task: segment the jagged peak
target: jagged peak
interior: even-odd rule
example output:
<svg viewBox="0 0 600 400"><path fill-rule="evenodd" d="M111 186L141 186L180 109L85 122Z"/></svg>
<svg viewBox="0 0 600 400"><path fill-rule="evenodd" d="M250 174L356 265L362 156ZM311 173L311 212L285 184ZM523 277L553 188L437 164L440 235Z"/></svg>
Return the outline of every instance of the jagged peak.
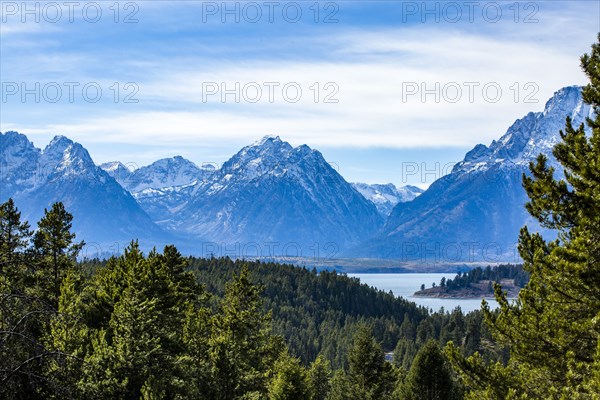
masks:
<svg viewBox="0 0 600 400"><path fill-rule="evenodd" d="M556 112L562 110L571 110L577 107L581 103L583 102L582 92L583 86L572 85L574 86L570 86L564 87L555 92L551 98L546 102L543 113L546 115L552 112Z"/></svg>
<svg viewBox="0 0 600 400"><path fill-rule="evenodd" d="M35 147L31 141L29 140L27 136L16 131L7 131L4 133L0 133L0 140L2 143L2 150L11 145L20 145L20 147L28 147L34 149Z"/></svg>
<svg viewBox="0 0 600 400"><path fill-rule="evenodd" d="M156 161L149 165L149 167L155 165L174 165L172 164L179 165L192 165L197 168L196 164L189 160L179 155L176 155L176 156L160 159Z"/></svg>
<svg viewBox="0 0 600 400"><path fill-rule="evenodd" d="M477 144L475 147L466 154L464 159L465 161L469 161L477 159L488 154L490 149L486 146L482 144ZM494 139L491 146L495 146L496 142Z"/></svg>
<svg viewBox="0 0 600 400"><path fill-rule="evenodd" d="M103 163L98 166L107 172L111 172L119 169L123 169L129 172L132 172L129 167L123 164L122 162L118 161L112 161L104 163Z"/></svg>
<svg viewBox="0 0 600 400"><path fill-rule="evenodd" d="M500 139L492 141L489 147L479 144L467 153L463 161L455 165L452 171L468 171L484 169L490 164L507 162L526 165L541 152L549 151L559 139L558 131L564 127L565 117L570 116L578 123L583 122L588 115L590 108L583 102L582 87L573 85L561 88L547 101L543 112L530 112L514 122Z"/></svg>
<svg viewBox="0 0 600 400"><path fill-rule="evenodd" d="M74 144L74 142L70 139L65 136L61 135L56 135L50 142L46 147L46 149L57 146L68 146Z"/></svg>
<svg viewBox="0 0 600 400"><path fill-rule="evenodd" d="M45 148L42 154L44 164L45 163L70 165L77 160L77 165L80 167L93 168L95 170L96 166L87 150L80 144L62 135L56 135Z"/></svg>
<svg viewBox="0 0 600 400"><path fill-rule="evenodd" d="M79 144L74 142L70 139L65 136L57 135L50 141L48 145L44 148L43 153L44 156L52 158L61 157L67 150L71 149L71 152L78 153L82 150L86 152L84 148Z"/></svg>
<svg viewBox="0 0 600 400"><path fill-rule="evenodd" d="M412 185L403 185L405 186L397 187L399 191L404 191L402 190L410 191L415 193L422 194L425 190L419 187Z"/></svg>
<svg viewBox="0 0 600 400"><path fill-rule="evenodd" d="M264 146L268 144L273 144L277 143L278 144L283 143L283 142L280 137L281 136L273 135L265 135L264 137L257 141L253 143L250 147L257 147Z"/></svg>
<svg viewBox="0 0 600 400"><path fill-rule="evenodd" d="M295 149L298 153L305 154L311 153L315 153L318 151L309 147L308 145L304 144L295 148Z"/></svg>
<svg viewBox="0 0 600 400"><path fill-rule="evenodd" d="M26 135L20 133L16 131L11 131L13 130L9 131L3 132L5 133L0 132L0 136L3 136L7 138L22 138L22 137L26 138Z"/></svg>

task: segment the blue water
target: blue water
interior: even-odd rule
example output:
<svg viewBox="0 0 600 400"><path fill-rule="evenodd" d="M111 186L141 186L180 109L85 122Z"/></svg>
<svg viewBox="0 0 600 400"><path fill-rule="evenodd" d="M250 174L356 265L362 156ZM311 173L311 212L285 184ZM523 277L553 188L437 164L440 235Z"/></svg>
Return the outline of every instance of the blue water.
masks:
<svg viewBox="0 0 600 400"><path fill-rule="evenodd" d="M454 278L456 274L452 273L447 274L441 273L398 273L390 274L368 273L359 273L355 274L348 274L349 277L354 277L359 278L361 282L376 288L387 292L391 291L394 295L403 297L420 305L428 308L434 311L438 311L442 306L445 310L450 311L459 306L464 313L480 309L481 303L481 299L450 299L434 298L412 297L413 293L419 290L422 283L429 288L434 281L438 286L442 277L450 278ZM492 309L498 306L496 300L486 299Z"/></svg>

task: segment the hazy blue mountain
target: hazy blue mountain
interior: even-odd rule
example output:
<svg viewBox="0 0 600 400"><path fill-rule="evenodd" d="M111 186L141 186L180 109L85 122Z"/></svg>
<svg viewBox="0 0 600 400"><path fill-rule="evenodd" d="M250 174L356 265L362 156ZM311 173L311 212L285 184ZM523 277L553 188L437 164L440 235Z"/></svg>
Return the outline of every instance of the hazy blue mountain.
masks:
<svg viewBox="0 0 600 400"><path fill-rule="evenodd" d="M132 193L138 193L146 189L161 189L169 187L185 186L194 182L202 178L203 170L190 161L180 156L169 158L161 159L149 165L136 169L132 171L120 162L118 161L102 164L100 167L111 174L123 187Z"/></svg>
<svg viewBox="0 0 600 400"><path fill-rule="evenodd" d="M98 166L105 171L122 186L126 188L127 185L133 172L130 168L119 161L115 161L104 163Z"/></svg>
<svg viewBox="0 0 600 400"><path fill-rule="evenodd" d="M103 170L95 165L86 149L80 145L63 136L56 136L43 151L34 147L25 135L14 132L0 133L0 166L2 167L0 201L4 202L12 196L25 218L35 227L45 208L49 208L55 201L61 201L74 216L74 229L80 240L84 239L89 245L89 251L92 255L98 248L103 252L117 251L125 242L138 238L143 242L152 240L159 244L167 239L168 235L154 223L140 207L133 197Z"/></svg>
<svg viewBox="0 0 600 400"><path fill-rule="evenodd" d="M188 160L180 156L162 159L151 164L132 171L120 162L116 161L99 165L118 181L125 189L129 191L142 207L155 221L168 222L172 217L190 198L191 186L204 179L214 171L214 167L207 165L200 167Z"/></svg>
<svg viewBox="0 0 600 400"><path fill-rule="evenodd" d="M382 217L387 218L390 214L395 205L402 202L406 202L414 200L417 196L425 191L415 186L409 185L398 187L391 183L385 184L352 183L352 186L361 194L375 205Z"/></svg>
<svg viewBox="0 0 600 400"><path fill-rule="evenodd" d="M247 255L251 252L264 254L285 255L301 254L308 256L331 254L374 234L382 225L383 221L374 205L363 197L332 168L319 152L304 145L295 148L278 137L267 137L240 150L218 170L189 188L190 200L174 214L171 221L159 223L172 230L202 235L222 247L227 244L229 253Z"/></svg>
<svg viewBox="0 0 600 400"><path fill-rule="evenodd" d="M546 104L543 112L532 112L515 122L501 138L487 146L480 144L467 153L463 161L457 164L449 174L437 180L422 194L413 201L397 204L379 234L350 251L348 255L448 262L476 260L493 261L502 260L517 261L515 246L520 228L525 224L537 230L539 226L528 214L524 208L527 198L521 183L523 173L527 173L529 162L535 159L540 152L548 155L555 166L556 162L551 153L552 148L560 139L559 132L564 126L566 116L571 116L576 124L582 123L591 112L590 106L584 104L581 95L581 88L573 86L560 89Z"/></svg>
<svg viewBox="0 0 600 400"><path fill-rule="evenodd" d="M98 168L81 145L61 136L56 136L44 150L37 149L25 136L15 132L0 133L0 202L13 197L27 219L34 224L53 201L63 201L75 217L75 231L88 242L106 244L139 238L149 244L177 243L185 252L225 254L235 257L300 255L315 258L335 256L365 257L444 262L467 261L517 261L515 249L519 229L525 224L538 229L523 207L527 199L521 184L522 174L528 172L528 165L540 152L549 155L551 163L558 167L550 153L569 114L578 125L592 112L583 102L580 87L565 87L554 94L542 112L532 112L514 122L504 135L487 146L480 144L474 147L449 174L437 180L423 194L418 188L387 185L348 184L318 152L305 145L294 147L277 137L267 137L240 150L219 169L200 167L181 157L163 159L142 168L132 169L119 162L107 163Z"/></svg>

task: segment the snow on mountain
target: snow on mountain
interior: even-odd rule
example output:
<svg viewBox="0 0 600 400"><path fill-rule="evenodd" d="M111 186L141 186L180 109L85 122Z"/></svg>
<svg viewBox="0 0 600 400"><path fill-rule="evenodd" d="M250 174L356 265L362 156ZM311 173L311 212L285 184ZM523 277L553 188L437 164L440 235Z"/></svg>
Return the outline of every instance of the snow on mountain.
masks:
<svg viewBox="0 0 600 400"><path fill-rule="evenodd" d="M0 154L1 182L0 201L3 202L12 197L25 218L34 226L43 214L45 208L49 208L53 202L61 201L74 216L74 230L80 239L92 244L102 246L120 241L129 241L136 238L158 240L167 237L166 233L159 228L138 205L134 198L103 170L95 165L87 150L80 145L63 136L56 136L42 151L38 149L23 135L16 132L7 132L0 135Z"/></svg>
<svg viewBox="0 0 600 400"><path fill-rule="evenodd" d="M466 173L477 170L486 170L495 165L501 165L506 168L511 168L517 166L526 167L541 153L548 155L551 163L555 166L557 165L552 155L552 149L560 140L559 130L564 129L566 116L570 116L575 126L585 122L585 118L591 116L592 110L590 106L585 104L581 95L581 87L575 86L570 86L561 89L555 93L553 97L547 101L543 112L531 112L521 119L516 120L503 136L499 140L495 140L488 146L480 144L466 154L465 159L454 167L453 172Z"/></svg>
<svg viewBox="0 0 600 400"><path fill-rule="evenodd" d="M101 164L98 166L106 172L114 179L124 187L124 183L129 181L130 177L133 172L130 168L119 161L112 161L114 162L109 162Z"/></svg>
<svg viewBox="0 0 600 400"><path fill-rule="evenodd" d="M352 183L352 186L362 195L376 206L379 212L384 218L388 217L395 205L401 202L407 202L413 200L424 191L416 186L408 185L401 187L396 187L393 183L383 184Z"/></svg>
<svg viewBox="0 0 600 400"><path fill-rule="evenodd" d="M190 199L189 188L215 171L213 166L207 165L201 168L192 162L180 156L170 158L161 159L151 164L132 171L120 162L117 161L103 164L99 166L106 171L126 189L130 192L146 212L156 221L167 220Z"/></svg>
<svg viewBox="0 0 600 400"><path fill-rule="evenodd" d="M463 161L455 165L452 172L434 182L426 191L411 202L396 205L381 232L346 254L352 256L395 258L437 262L478 261L519 261L516 245L520 228L525 225L548 236L553 234L541 229L525 210L524 205L528 200L522 185L522 173L528 173L528 164L541 153L547 155L551 164L557 165L551 153L553 147L560 139L559 131L564 129L566 116L570 116L578 127L593 111L583 103L580 87L573 86L561 89L547 102L542 112L532 112L513 123L502 137L487 146L480 144L467 153Z"/></svg>
<svg viewBox="0 0 600 400"><path fill-rule="evenodd" d="M374 205L357 193L327 162L319 152L305 145L294 147L277 137L268 136L242 149L210 176L190 187L191 200L173 215L173 220L163 225L178 232L202 233L212 241L242 247L255 242L263 251L266 243L275 243L281 252L283 248L292 246L294 252L310 256L320 249L340 249L356 243L363 237L373 234L383 222Z"/></svg>
<svg viewBox="0 0 600 400"><path fill-rule="evenodd" d="M593 112L583 101L580 87L566 87L556 92L541 112L532 112L512 124L504 135L488 145L476 145L449 174L437 180L423 193L416 187L397 188L393 185L348 184L327 162L319 152L305 145L295 147L275 136L268 136L242 149L218 169L201 168L181 157L163 159L134 171L118 161L96 166L85 148L63 136L56 136L43 151L35 147L25 136L15 132L0 133L0 202L13 197L26 218L34 224L52 203L61 200L75 217L74 227L80 238L90 242L104 243L143 237L151 244L170 242L187 243L190 252L224 254L232 256L349 256L444 262L487 261L517 261L515 249L519 229L526 223L532 230L541 230L524 209L527 198L521 184L522 174L528 172L528 163L543 152L556 165L550 150L560 139L559 133L568 115L576 126Z"/></svg>
<svg viewBox="0 0 600 400"><path fill-rule="evenodd" d="M187 160L180 156L162 159L155 162L150 165L142 167L134 171L125 183L124 187L131 192L136 193L146 189L160 189L188 185L195 182L203 177L203 171L191 161Z"/></svg>
<svg viewBox="0 0 600 400"><path fill-rule="evenodd" d="M39 174L38 165L41 154L41 150L34 147L33 143L30 142L26 136L13 131L10 131L0 135L0 198L7 198L12 193L33 187L37 183Z"/></svg>

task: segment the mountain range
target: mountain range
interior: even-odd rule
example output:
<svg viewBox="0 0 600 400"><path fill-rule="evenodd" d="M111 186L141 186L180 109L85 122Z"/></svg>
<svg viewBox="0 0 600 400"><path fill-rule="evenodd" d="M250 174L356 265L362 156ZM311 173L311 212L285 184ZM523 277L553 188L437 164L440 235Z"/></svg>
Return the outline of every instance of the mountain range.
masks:
<svg viewBox="0 0 600 400"><path fill-rule="evenodd" d="M63 136L57 136L42 150L35 147L26 136L15 132L8 132L0 135L0 203L12 197L22 213L22 217L33 225L42 217L45 208L50 208L51 204L60 200L74 216L73 228L79 240L84 239L88 244L88 248L91 253L103 253L119 251L123 243L135 238L150 242L168 242L173 239L150 219L131 194L94 163L87 150L80 145Z"/></svg>
<svg viewBox="0 0 600 400"><path fill-rule="evenodd" d="M277 137L268 136L242 149L218 169L208 167L200 168L180 157L161 160L135 171L128 171L122 164L115 162L101 166L111 173L118 173L125 178L118 181L133 195L154 221L167 231L201 236L206 250L217 253L268 256L296 256L313 255L321 251L338 251L359 243L363 238L373 235L383 224L384 220L374 203L360 194L334 170L319 152L305 145L294 147Z"/></svg>
<svg viewBox="0 0 600 400"><path fill-rule="evenodd" d="M35 147L25 135L15 132L0 133L0 202L13 197L26 219L36 222L53 201L63 201L75 218L74 228L79 237L96 246L104 253L115 244L137 238L148 247L174 242L187 253L204 255L215 254L236 257L313 257L332 256L386 258L420 262L511 261L515 259L515 245L520 227L526 224L534 229L540 229L524 210L526 196L521 184L522 174L528 172L528 164L540 153L547 154L554 165L551 149L557 142L566 116L571 116L577 125L593 112L582 100L580 86L562 88L547 102L542 112L532 112L514 122L503 136L489 145L478 144L445 176L437 180L425 191L413 186L397 187L392 184L348 183L324 158L320 152L305 145L294 147L277 136L268 136L240 150L219 168L209 165L199 166L179 156L159 160L147 166L133 169L118 161L96 165L85 148L63 136L57 136L42 150Z"/></svg>

